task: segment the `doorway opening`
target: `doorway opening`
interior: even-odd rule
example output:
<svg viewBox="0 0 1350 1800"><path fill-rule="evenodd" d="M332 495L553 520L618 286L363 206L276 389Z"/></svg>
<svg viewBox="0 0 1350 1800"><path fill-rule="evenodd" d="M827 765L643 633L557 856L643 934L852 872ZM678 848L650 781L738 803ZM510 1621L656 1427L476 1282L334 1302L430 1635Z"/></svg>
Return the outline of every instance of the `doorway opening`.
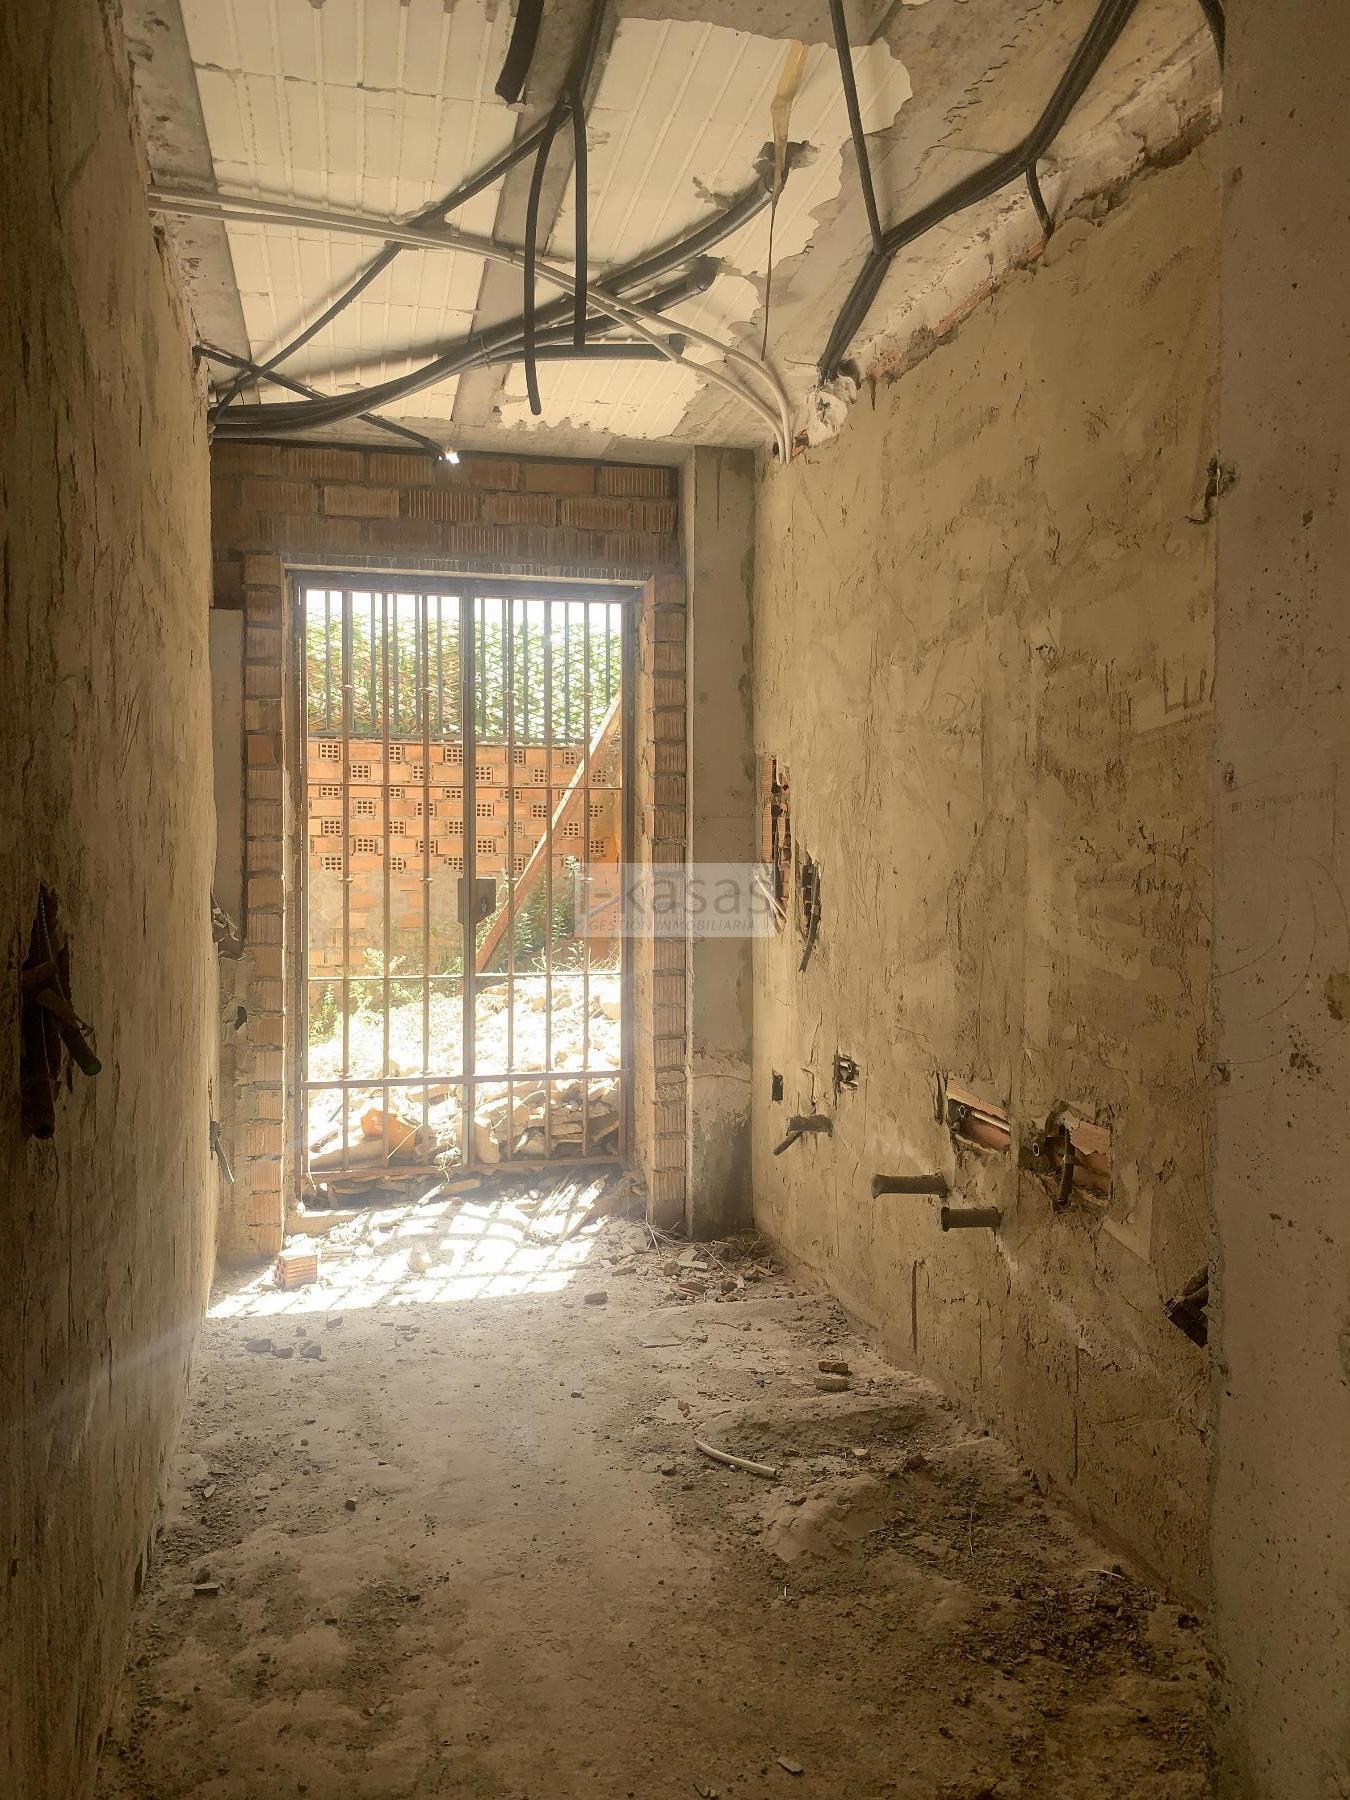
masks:
<svg viewBox="0 0 1350 1800"><path fill-rule="evenodd" d="M621 866L630 858L634 588L572 583L323 575L296 580L304 782L298 863L304 1024L297 1036L297 1166L303 1194L341 1198L405 1192L410 1182L497 1166L623 1162L629 1145L628 945L622 929Z"/></svg>

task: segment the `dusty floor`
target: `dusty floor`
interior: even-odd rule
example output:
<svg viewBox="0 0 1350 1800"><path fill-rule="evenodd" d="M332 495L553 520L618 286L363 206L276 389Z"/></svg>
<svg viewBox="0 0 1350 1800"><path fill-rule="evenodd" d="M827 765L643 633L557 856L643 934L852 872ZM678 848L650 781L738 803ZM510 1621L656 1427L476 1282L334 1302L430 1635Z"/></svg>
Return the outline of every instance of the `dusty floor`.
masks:
<svg viewBox="0 0 1350 1800"><path fill-rule="evenodd" d="M371 1221L372 1279L277 1295L259 1284L223 1291L205 1333L173 1488L102 1767L102 1800L387 1799L438 1794L528 1800L800 1795L830 1800L1051 1797L1189 1800L1207 1794L1207 1665L1197 1622L1133 1577L1046 1502L997 1442L967 1430L932 1389L883 1363L829 1299L765 1269L760 1246L721 1246L703 1270L629 1223L568 1227L517 1194ZM712 1464L694 1447L695 1436L780 1469L775 1482ZM850 1365L847 1391L817 1391L820 1360Z"/></svg>

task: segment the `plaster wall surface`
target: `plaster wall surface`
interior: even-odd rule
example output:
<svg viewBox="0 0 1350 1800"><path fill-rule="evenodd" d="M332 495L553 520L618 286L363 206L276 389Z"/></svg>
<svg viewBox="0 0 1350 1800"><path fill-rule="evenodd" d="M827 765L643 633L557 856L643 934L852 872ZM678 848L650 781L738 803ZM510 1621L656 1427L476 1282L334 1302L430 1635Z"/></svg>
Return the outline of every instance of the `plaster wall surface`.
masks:
<svg viewBox="0 0 1350 1800"><path fill-rule="evenodd" d="M1027 1462L1182 1591L1200 1589L1205 1565L1209 1372L1205 1354L1164 1318L1163 1303L1206 1261L1213 533L1202 498L1214 434L1218 197L1212 140L1137 182L1109 208L1062 225L1036 269L1016 275L910 372L857 405L838 443L765 476L759 493L753 626L755 745L788 766L794 843L822 867L822 923L806 972L796 920L755 947L753 1161L756 1221L883 1333L886 1346L1016 1443ZM934 1103L942 1071L1008 1107L1016 1152L1061 1102L1112 1131L1113 1190L1056 1212L1046 1186L1008 1154L957 1148ZM942 1172L961 1203L1000 1206L1002 1230L941 1233L936 1199L870 1195L872 1175ZM835 1127L774 1156L788 1114L819 1110ZM836 1050L858 1061L857 1089L832 1090Z"/></svg>
<svg viewBox="0 0 1350 1800"><path fill-rule="evenodd" d="M0 1719L0 1792L19 1800L77 1800L90 1791L96 1742L108 1714L208 1279L215 1184L208 1149L217 981L208 902L214 845L207 637L210 557L205 434L183 319L147 217L122 46L110 6L6 7L0 17L0 209L6 305L0 310L0 665L5 669L0 765L18 775L0 793L0 1015L5 1021L0 1117L4 1204L0 1212ZM70 934L73 1001L95 1034L102 1072L58 1091L52 1140L24 1139L19 1120L19 978L41 881L57 891Z"/></svg>
<svg viewBox="0 0 1350 1800"><path fill-rule="evenodd" d="M1232 485L1218 504L1217 686L1215 1216L1219 1242L1218 1393L1213 1540L1216 1637L1230 1680L1223 1791L1262 1800L1325 1800L1350 1792L1350 1572L1345 1510L1350 1484L1350 1217L1346 1203L1350 1061L1350 855L1342 796L1350 754L1350 628L1347 624L1350 494L1346 473L1350 378L1346 275L1350 262L1350 122L1344 105L1350 58L1345 10L1333 0L1302 0L1277 10L1241 0L1230 6L1229 94L1226 98L1221 456Z"/></svg>
<svg viewBox="0 0 1350 1800"><path fill-rule="evenodd" d="M749 865L755 856L755 782L751 707L750 632L755 491L753 461L746 451L699 449L688 458L684 473L682 519L685 534L689 613L688 659L690 859L695 875L719 865ZM753 969L750 940L701 932L709 914L701 910L690 946L690 1163L686 1224L697 1235L718 1235L750 1224L749 1118Z"/></svg>

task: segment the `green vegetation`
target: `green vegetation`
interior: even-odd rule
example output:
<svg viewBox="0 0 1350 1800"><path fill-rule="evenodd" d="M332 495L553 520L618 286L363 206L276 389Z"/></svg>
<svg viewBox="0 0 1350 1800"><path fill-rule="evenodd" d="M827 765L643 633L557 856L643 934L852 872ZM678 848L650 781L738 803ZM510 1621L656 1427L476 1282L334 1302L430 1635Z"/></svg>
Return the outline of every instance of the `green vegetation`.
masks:
<svg viewBox="0 0 1350 1800"><path fill-rule="evenodd" d="M422 691L429 703L429 737L434 741L461 739L460 607L454 597L354 594L345 632L341 595L311 588L306 595L306 692L309 729L319 735L340 732L343 687L350 689L349 735L360 739L383 735L386 695L390 738L415 741L423 737ZM478 651L474 683L475 727L480 741L583 743L593 733L621 684L621 607L591 602L517 602L511 610L510 629L503 600L474 602Z"/></svg>

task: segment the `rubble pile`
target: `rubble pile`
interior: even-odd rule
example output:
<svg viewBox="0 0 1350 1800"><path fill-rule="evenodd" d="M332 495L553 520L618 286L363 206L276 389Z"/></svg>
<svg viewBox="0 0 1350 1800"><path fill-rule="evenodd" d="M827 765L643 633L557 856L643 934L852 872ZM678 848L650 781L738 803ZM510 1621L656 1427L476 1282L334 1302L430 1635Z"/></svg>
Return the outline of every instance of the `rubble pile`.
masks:
<svg viewBox="0 0 1350 1800"><path fill-rule="evenodd" d="M429 1070L433 1077L424 1085L379 1086L385 1039L385 1015L374 1011L351 1015L348 1037L348 1066L353 1074L370 1078L370 1085L347 1090L345 1112L340 1090L316 1090L310 1108L309 1168L312 1183L337 1198L414 1169L454 1167L466 1161L492 1165L515 1158L609 1156L618 1152L621 1119L619 1085L622 1004L618 971L592 971L587 983L579 972L554 972L551 1016L544 976L517 976L511 989L504 981L479 986L475 1012L475 1069L489 1076L512 1071L512 1079L479 1083L471 1122L464 1119L462 1089L448 1078L463 1068L459 997L434 994L429 1004L424 1055L424 1013L420 997L389 1009L387 1073L395 1078ZM337 1079L343 1066L341 1028L310 1050L309 1069L312 1080ZM466 1156L466 1125L473 1136Z"/></svg>

